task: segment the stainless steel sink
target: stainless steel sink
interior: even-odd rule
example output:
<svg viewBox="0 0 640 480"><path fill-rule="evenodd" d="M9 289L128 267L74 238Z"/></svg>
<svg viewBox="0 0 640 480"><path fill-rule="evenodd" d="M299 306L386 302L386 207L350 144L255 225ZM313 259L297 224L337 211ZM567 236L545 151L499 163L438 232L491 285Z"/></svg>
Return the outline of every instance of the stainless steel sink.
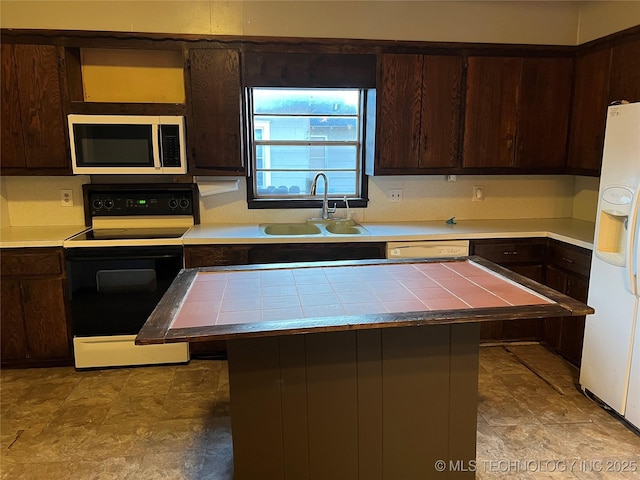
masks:
<svg viewBox="0 0 640 480"><path fill-rule="evenodd" d="M352 220L341 219L333 220L325 220L319 219L317 220L310 220L304 223L284 223L262 224L260 226L261 232L265 235L272 236L315 236L322 235L326 236L337 235L369 235L370 233L363 227L357 224Z"/></svg>

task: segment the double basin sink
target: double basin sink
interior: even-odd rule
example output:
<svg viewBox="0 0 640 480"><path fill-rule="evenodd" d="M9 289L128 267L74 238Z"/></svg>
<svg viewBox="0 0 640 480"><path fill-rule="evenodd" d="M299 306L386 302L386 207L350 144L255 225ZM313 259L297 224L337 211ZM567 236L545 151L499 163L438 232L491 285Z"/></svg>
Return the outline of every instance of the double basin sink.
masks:
<svg viewBox="0 0 640 480"><path fill-rule="evenodd" d="M260 227L261 233L267 236L321 236L344 235L370 235L370 233L363 227L350 219L336 219L332 220L314 219L310 219L303 223L283 223L261 224Z"/></svg>

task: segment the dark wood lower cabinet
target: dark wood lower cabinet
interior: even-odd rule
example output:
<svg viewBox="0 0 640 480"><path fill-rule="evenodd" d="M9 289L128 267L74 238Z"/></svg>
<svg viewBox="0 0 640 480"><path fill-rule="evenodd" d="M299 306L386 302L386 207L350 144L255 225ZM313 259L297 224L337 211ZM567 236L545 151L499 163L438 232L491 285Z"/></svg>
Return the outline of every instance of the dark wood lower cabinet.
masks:
<svg viewBox="0 0 640 480"><path fill-rule="evenodd" d="M386 243L372 243L352 242L350 243L289 243L267 244L233 245L199 245L185 246L185 266L189 268L213 266L302 262L345 260L378 259L385 258L386 252Z"/></svg>
<svg viewBox="0 0 640 480"><path fill-rule="evenodd" d="M578 300L587 303L589 280L588 275L590 267L591 254L588 250L553 240L549 240L548 251L548 259L545 269L546 284L556 290ZM585 322L585 317L566 317L558 319L546 319L544 323L542 342L575 365L580 366Z"/></svg>
<svg viewBox="0 0 640 480"><path fill-rule="evenodd" d="M546 239L527 239L479 240L471 241L470 253L484 258L541 283L544 283L544 269L543 264ZM483 322L481 326L481 341L489 342L493 341L540 340L542 321L538 319L526 319L528 320Z"/></svg>
<svg viewBox="0 0 640 480"><path fill-rule="evenodd" d="M66 294L66 275L64 269L62 249L33 249L2 250L1 307L0 336L2 367L15 366L21 367L57 365L69 365L73 363Z"/></svg>
<svg viewBox="0 0 640 480"><path fill-rule="evenodd" d="M587 302L591 254L589 250L550 239L507 239L503 240L476 240L471 243L471 253L480 256L583 302ZM551 318L543 320L528 320L505 322L486 322L481 325L481 340L485 342L518 341L540 341L575 365L580 365L585 321L584 317L568 317L566 318Z"/></svg>
<svg viewBox="0 0 640 480"><path fill-rule="evenodd" d="M386 244L382 242L373 243L355 242L348 243L289 243L267 244L233 245L188 245L184 247L185 268L235 265L282 263L345 260L378 259L386 258ZM189 343L191 356L226 357L226 342L222 341Z"/></svg>

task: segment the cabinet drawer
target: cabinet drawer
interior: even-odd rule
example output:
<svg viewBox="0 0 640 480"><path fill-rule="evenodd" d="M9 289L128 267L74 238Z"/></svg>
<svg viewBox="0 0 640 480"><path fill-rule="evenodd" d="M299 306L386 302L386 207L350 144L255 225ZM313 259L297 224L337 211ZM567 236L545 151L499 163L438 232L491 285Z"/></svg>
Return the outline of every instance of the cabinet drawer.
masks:
<svg viewBox="0 0 640 480"><path fill-rule="evenodd" d="M591 257L591 253L589 250L553 241L549 242L547 263L552 264L569 271L588 277L590 273Z"/></svg>
<svg viewBox="0 0 640 480"><path fill-rule="evenodd" d="M473 242L473 254L499 264L518 263L543 263L544 243L531 242L523 243L510 241L505 243L492 241L491 243Z"/></svg>
<svg viewBox="0 0 640 480"><path fill-rule="evenodd" d="M62 265L61 254L54 252L42 252L30 251L30 249L20 249L20 250L8 252L7 250L2 250L1 263L1 275L58 275L63 272Z"/></svg>

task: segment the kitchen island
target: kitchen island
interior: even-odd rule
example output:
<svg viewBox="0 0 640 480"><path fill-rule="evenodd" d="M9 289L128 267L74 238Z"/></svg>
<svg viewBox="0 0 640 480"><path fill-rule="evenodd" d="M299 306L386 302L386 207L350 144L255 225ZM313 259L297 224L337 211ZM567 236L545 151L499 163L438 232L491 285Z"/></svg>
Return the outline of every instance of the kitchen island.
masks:
<svg viewBox="0 0 640 480"><path fill-rule="evenodd" d="M318 478L322 479L473 478L475 458L479 322L493 320L577 316L593 313L586 305L476 256L443 260L382 260L187 269L182 271L138 335L136 342L142 344L227 339L228 349L235 479Z"/></svg>

